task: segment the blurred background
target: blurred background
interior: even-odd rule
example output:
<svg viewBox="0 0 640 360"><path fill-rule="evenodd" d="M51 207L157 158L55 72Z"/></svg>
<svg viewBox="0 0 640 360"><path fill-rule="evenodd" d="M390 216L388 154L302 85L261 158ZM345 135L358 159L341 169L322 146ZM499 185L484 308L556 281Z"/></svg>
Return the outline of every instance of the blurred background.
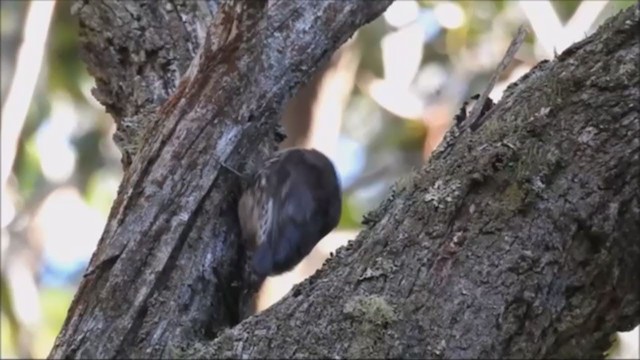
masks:
<svg viewBox="0 0 640 360"><path fill-rule="evenodd" d="M375 207L386 195L392 183L426 161L443 136L461 103L473 94L481 92L520 24L526 24L531 31L524 44L490 96L498 101L504 88L541 60L550 58L595 30L604 20L635 1L424 1L404 0L395 2L381 18L363 28L334 55L330 63L318 70L310 82L290 101L281 120L290 136L281 146L315 147L329 156L338 169L344 193L343 215L339 227L324 239L307 259L291 272L267 280L258 300L262 310L274 303L294 285L313 273L333 250L357 236L362 215ZM114 122L90 93L94 83L78 55L77 20L70 15L71 1L1 1L1 158L2 164L0 310L1 331L0 356L4 358L46 357L61 326L73 294L101 234L122 174L119 151L113 142ZM638 358L638 330L620 335L611 357Z"/></svg>

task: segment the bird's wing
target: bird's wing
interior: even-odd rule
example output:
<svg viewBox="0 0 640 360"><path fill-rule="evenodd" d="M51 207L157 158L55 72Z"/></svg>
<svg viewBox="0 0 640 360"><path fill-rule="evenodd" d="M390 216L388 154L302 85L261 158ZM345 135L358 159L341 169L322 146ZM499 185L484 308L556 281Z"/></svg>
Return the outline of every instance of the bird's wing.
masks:
<svg viewBox="0 0 640 360"><path fill-rule="evenodd" d="M274 270L281 272L287 270L301 260L315 244L310 245L305 243L311 238L308 234L316 231L315 227L317 223L312 217L315 208L313 196L307 185L296 181L298 179L290 178L280 189L279 206L272 206L270 217L272 222L269 227L270 231L268 238L271 249Z"/></svg>

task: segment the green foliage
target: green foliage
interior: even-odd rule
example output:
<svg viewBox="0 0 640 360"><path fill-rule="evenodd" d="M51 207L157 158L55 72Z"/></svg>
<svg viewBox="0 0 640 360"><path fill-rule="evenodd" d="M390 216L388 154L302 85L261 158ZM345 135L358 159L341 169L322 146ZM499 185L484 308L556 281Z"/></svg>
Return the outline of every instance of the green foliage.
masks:
<svg viewBox="0 0 640 360"><path fill-rule="evenodd" d="M40 292L40 302L43 316L42 325L38 329L36 336L38 341L36 341L34 352L35 356L42 357L47 356L63 324L70 304L72 300L75 289L67 288L43 288Z"/></svg>
<svg viewBox="0 0 640 360"><path fill-rule="evenodd" d="M18 328L18 324L11 299L11 294L4 276L0 275L0 325L2 329L8 329L11 331L2 331L0 335L0 357L5 358L9 355L13 355L12 352L7 353L6 349L12 349L13 345L13 340L11 337L11 333L15 333Z"/></svg>
<svg viewBox="0 0 640 360"><path fill-rule="evenodd" d="M570 19L573 14L580 4L582 0L565 0L561 1L552 1L551 4L561 20L561 21L565 22Z"/></svg>
<svg viewBox="0 0 640 360"><path fill-rule="evenodd" d="M75 289L55 287L41 289L40 302L42 307L44 319L44 323L47 324L45 333L48 335L56 336L64 321L66 316L67 310L72 300Z"/></svg>
<svg viewBox="0 0 640 360"><path fill-rule="evenodd" d="M56 337L62 326L69 306L73 297L74 289L66 288L45 288L40 290L40 301L43 317L41 325L35 330L33 355L37 358L43 358L47 356ZM17 329L17 325L12 327L11 315L6 312L5 303L8 292L3 284L2 291L2 316L0 320L2 330L0 341L1 349L0 357L5 358L16 355L16 351L12 339Z"/></svg>
<svg viewBox="0 0 640 360"><path fill-rule="evenodd" d="M62 91L73 97L76 101L85 102L85 100L80 87L82 83L88 76L85 66L78 55L79 53L78 30L77 20L71 15L70 11L71 1L63 1L56 4L53 23L49 38L48 61L48 66L53 70L48 72L48 86L50 92Z"/></svg>
<svg viewBox="0 0 640 360"><path fill-rule="evenodd" d="M610 1L610 3L613 8L616 12L627 8L637 3L637 0L617 0L613 1Z"/></svg>
<svg viewBox="0 0 640 360"><path fill-rule="evenodd" d="M3 331L0 332L0 358L6 359L7 358L16 356L13 344L11 340L11 334L12 332L10 328L10 322L3 312L0 317L0 327Z"/></svg>
<svg viewBox="0 0 640 360"><path fill-rule="evenodd" d="M358 48L360 49L361 53L366 55L361 58L359 68L368 70L372 73L379 77L382 77L383 73L382 53L379 44L379 39L387 32L386 25L380 21L376 21L364 26L358 33L356 40Z"/></svg>
<svg viewBox="0 0 640 360"><path fill-rule="evenodd" d="M0 30L3 35L10 32L14 31L22 25L23 19L26 13L28 2L24 1L0 1Z"/></svg>
<svg viewBox="0 0 640 360"><path fill-rule="evenodd" d="M86 191L89 184L88 183L92 177L95 177L97 172L101 170L106 164L100 150L100 145L101 141L104 136L104 132L98 128L94 128L81 136L73 139L72 142L77 154L77 169L79 180L79 187L82 191Z"/></svg>
<svg viewBox="0 0 640 360"><path fill-rule="evenodd" d="M111 173L108 173L103 170L98 170L89 177L84 194L85 200L87 201L88 205L98 210L106 217L110 211L118 186L118 178Z"/></svg>
<svg viewBox="0 0 640 360"><path fill-rule="evenodd" d="M16 161L15 169L15 173L18 180L18 189L20 194L23 199L29 199L39 185L42 181L43 177L40 166L39 155L35 143L35 136L31 136L25 142L18 155L18 161Z"/></svg>
<svg viewBox="0 0 640 360"><path fill-rule="evenodd" d="M427 129L421 121L401 121L394 134L390 138L390 145L406 151L422 151L427 134Z"/></svg>
<svg viewBox="0 0 640 360"><path fill-rule="evenodd" d="M356 229L360 228L361 219L358 214L360 213L355 204L347 197L344 197L342 204L342 211L340 220L337 228L344 229Z"/></svg>

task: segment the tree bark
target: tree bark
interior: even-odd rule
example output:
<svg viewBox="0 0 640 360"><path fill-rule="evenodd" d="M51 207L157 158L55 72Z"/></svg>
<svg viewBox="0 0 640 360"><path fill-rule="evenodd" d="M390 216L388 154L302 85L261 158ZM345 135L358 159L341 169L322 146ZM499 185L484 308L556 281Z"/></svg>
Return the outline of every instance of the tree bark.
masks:
<svg viewBox="0 0 640 360"><path fill-rule="evenodd" d="M277 2L261 8L254 2L219 4L198 53L174 93L136 137L139 145L125 176L102 237L50 357L275 357L530 358L601 357L612 332L631 329L640 322L639 285L640 179L640 84L638 31L640 8L636 4L609 20L595 34L572 46L551 62L542 63L508 89L478 131L462 133L450 148L440 150L424 168L397 184L389 198L367 218L366 230L272 308L235 326L240 281L235 274L243 262L235 216L237 176L220 168L220 159L234 168L251 169L252 165L239 166L242 158L259 160L274 147L275 123L284 99L355 30L381 13L390 2L344 1ZM121 12L91 12L91 7L127 7L119 2L97 5L92 2L79 9L81 24L89 22L96 34L114 24ZM103 77L97 89L112 87L118 106L138 114L127 87L136 77ZM96 47L100 37L83 40L97 66L100 52L115 50ZM132 23L115 25L119 32L145 22L132 14ZM141 78L152 79L151 67L143 67ZM158 12L150 2L145 11ZM124 71L131 63L115 64Z"/></svg>
<svg viewBox="0 0 640 360"><path fill-rule="evenodd" d="M207 26L218 9L220 0L193 1L189 0L168 0L156 1L150 0L117 2L109 1L90 2L86 0L79 0L72 6L72 12L78 16L80 25L81 54L97 84L92 93L113 117L117 127L114 140L122 152L122 162L126 171L142 144L140 137L146 125L154 119L157 108L175 91L182 75L186 70L203 42Z"/></svg>
<svg viewBox="0 0 640 360"><path fill-rule="evenodd" d="M275 148L277 117L284 103L302 82L361 26L379 16L392 1L309 1L293 2L227 1L218 3L202 41L190 29L197 28L202 2L112 2L79 3L74 11L79 14L86 60L97 84L96 95L120 123L128 121L135 126L119 129L129 147L130 160L103 234L69 310L67 318L50 354L50 358L155 358L185 339L214 338L219 331L238 322L238 304L243 285L238 275L244 261L239 247L236 208L239 182L237 176L221 167L221 161L236 169L249 172L256 167L240 161L245 158L258 162ZM187 68L188 59L198 40L202 45ZM181 75L181 80L171 97L163 101ZM198 9L186 16L181 6Z"/></svg>

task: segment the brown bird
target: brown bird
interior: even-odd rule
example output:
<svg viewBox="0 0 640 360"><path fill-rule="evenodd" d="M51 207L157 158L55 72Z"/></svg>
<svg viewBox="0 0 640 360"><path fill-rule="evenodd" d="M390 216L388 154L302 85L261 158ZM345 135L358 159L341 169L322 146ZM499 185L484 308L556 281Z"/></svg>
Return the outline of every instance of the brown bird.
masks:
<svg viewBox="0 0 640 360"><path fill-rule="evenodd" d="M239 202L238 212L242 235L246 248L253 256L251 266L256 275L262 278L272 275L276 275L290 270L306 257L321 239L337 226L340 217L342 204L340 185L334 166L328 158L317 150L294 148L280 151L267 161L250 181Z"/></svg>

